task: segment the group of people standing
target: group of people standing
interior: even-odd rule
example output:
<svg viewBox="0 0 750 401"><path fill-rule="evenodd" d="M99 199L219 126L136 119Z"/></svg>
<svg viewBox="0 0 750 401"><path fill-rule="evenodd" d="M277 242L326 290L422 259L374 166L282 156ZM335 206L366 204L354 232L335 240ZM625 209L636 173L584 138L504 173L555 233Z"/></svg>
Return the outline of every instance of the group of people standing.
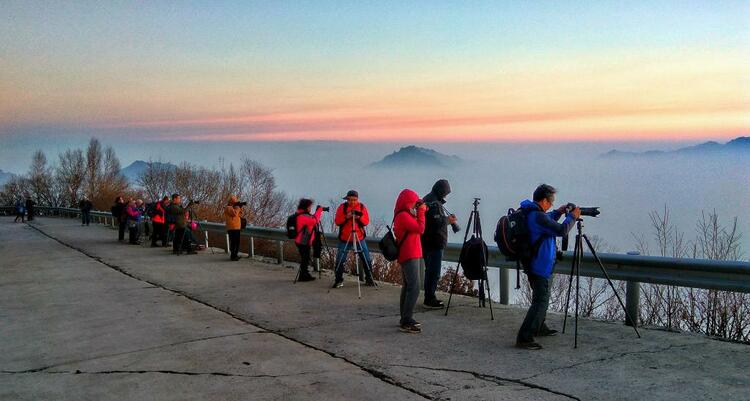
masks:
<svg viewBox="0 0 750 401"><path fill-rule="evenodd" d="M121 196L116 197L114 205L110 208L112 215L118 223L118 241L125 242L125 231L128 230L130 244L141 244L141 237L144 233L144 228L149 226L143 223L147 220L151 222L150 227L151 247L159 247L159 241L162 247L168 247L171 239L173 253L178 255L183 253L192 254L196 253L192 246L195 241L188 224L190 218L187 206L183 206L180 194L174 194L170 197L166 196L159 200L147 205L141 199L131 199L127 201Z"/></svg>
<svg viewBox="0 0 750 401"><path fill-rule="evenodd" d="M398 245L398 259L401 269L403 283L400 296L400 331L408 333L421 333L422 324L414 319L414 310L420 294L420 266L424 266L424 306L428 308L444 308L444 303L437 297L436 290L441 276L443 253L447 243L449 225L455 233L460 231L457 218L445 209L446 197L452 192L448 180L441 179L434 184L431 191L422 198L413 190L405 189L400 192L395 203L393 218L393 233ZM524 200L519 207L525 211L529 233L529 239L534 246L530 260L525 261L524 271L528 278L532 292L532 302L517 335L516 346L524 349L535 350L543 348L534 338L557 335L557 331L548 327L545 322L548 307L553 270L557 257L556 237L566 237L580 216L580 209L576 207L571 209L566 206L551 210L555 200L556 189L543 183L533 192L533 200ZM334 288L343 287L343 266L348 252L356 246L357 254L363 264L360 280L372 283L372 261L365 241L366 227L369 223L369 213L365 205L359 201L358 191L350 190L336 211L334 220L339 229ZM308 270L312 246L320 236L319 224L324 208L318 205L312 213L313 200L302 198L298 205L296 215L296 242L301 258L299 281L314 281ZM557 223L564 216L564 222Z"/></svg>
<svg viewBox="0 0 750 401"><path fill-rule="evenodd" d="M32 221L34 217L34 209L35 203L29 195L26 195L25 199L18 199L16 202L14 207L15 211L15 216L14 222L18 222L20 218L22 223L26 221L26 216L28 216L28 220Z"/></svg>

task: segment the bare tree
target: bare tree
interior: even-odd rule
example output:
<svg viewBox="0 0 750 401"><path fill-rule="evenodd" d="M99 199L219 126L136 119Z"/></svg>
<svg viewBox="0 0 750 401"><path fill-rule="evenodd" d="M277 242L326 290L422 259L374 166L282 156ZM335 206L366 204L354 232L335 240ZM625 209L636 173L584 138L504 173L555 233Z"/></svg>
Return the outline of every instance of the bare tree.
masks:
<svg viewBox="0 0 750 401"><path fill-rule="evenodd" d="M86 166L82 150L78 149L74 150L68 150L59 155L59 163L55 171L55 179L62 190L61 196L63 204L71 207L77 205L85 178Z"/></svg>

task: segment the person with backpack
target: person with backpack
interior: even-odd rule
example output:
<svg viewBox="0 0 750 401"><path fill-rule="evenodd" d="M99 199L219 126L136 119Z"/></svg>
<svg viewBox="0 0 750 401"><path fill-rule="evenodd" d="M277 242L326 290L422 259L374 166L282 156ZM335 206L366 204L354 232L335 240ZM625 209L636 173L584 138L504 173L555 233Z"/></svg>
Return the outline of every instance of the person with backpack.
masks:
<svg viewBox="0 0 750 401"><path fill-rule="evenodd" d="M238 201L238 198L233 194L229 199L227 204L224 210L225 224L229 241L229 245L230 261L237 261L241 259L238 256L240 241L242 208Z"/></svg>
<svg viewBox="0 0 750 401"><path fill-rule="evenodd" d="M339 288L343 286L343 275L344 267L349 250L354 246L353 241L357 241L357 247L360 251L359 256L363 264L362 271L364 271L365 285L373 286L374 284L372 273L372 261L366 241L366 227L370 221L368 209L365 205L359 201L358 192L354 190L349 190L344 198L345 201L336 210L334 222L339 227L338 240L339 240L336 260L335 277L333 288ZM356 231L355 236L353 236L353 231Z"/></svg>
<svg viewBox="0 0 750 401"><path fill-rule="evenodd" d="M394 209L393 232L398 244L398 261L401 267L403 283L400 298L400 331L407 333L421 333L421 324L413 319L413 311L419 297L419 266L422 255L421 237L425 230L425 215L427 207L419 197L415 191L408 189L403 189L398 197Z"/></svg>
<svg viewBox="0 0 750 401"><path fill-rule="evenodd" d="M151 247L158 247L157 241L161 239L162 247L166 247L168 243L167 239L166 210L168 208L170 201L168 196L164 196L161 201L158 201L150 205L147 209L147 213L152 222Z"/></svg>
<svg viewBox="0 0 750 401"><path fill-rule="evenodd" d="M81 212L82 222L82 226L89 226L90 222L90 213L93 207L92 203L85 195L79 203L79 208Z"/></svg>
<svg viewBox="0 0 750 401"><path fill-rule="evenodd" d="M124 242L125 235L125 231L127 227L127 221L126 217L125 210L127 206L122 196L118 196L115 200L114 204L111 208L111 212L114 220L117 221L118 227L118 241Z"/></svg>
<svg viewBox="0 0 750 401"><path fill-rule="evenodd" d="M315 228L320 221L323 209L320 205L317 206L314 214L310 214L313 202L311 199L302 198L299 202L296 213L296 222L295 226L296 232L295 243L300 254L301 261L298 281L303 282L312 281L316 279L308 272L310 262L312 245L315 239L316 233Z"/></svg>
<svg viewBox="0 0 750 401"><path fill-rule="evenodd" d="M555 200L556 189L549 185L543 184L534 190L533 201L526 200L521 203L520 208L525 215L527 223L530 258L522 261L532 292L532 302L517 335L516 346L523 349L537 350L543 347L534 340L534 336L554 336L558 331L549 328L545 323L546 312L548 308L553 269L557 259L556 237L566 237L580 216L580 208L568 211L566 205L547 213L552 207ZM561 224L557 222L563 215L567 216Z"/></svg>
<svg viewBox="0 0 750 401"><path fill-rule="evenodd" d="M451 191L449 182L443 178L434 183L430 193L424 197L424 202L428 209L425 215L425 231L421 238L425 268L424 287L424 306L428 308L444 308L444 303L436 297L437 286L441 276L443 252L447 244L448 236L447 226L451 225L454 233L460 230L455 215L447 213L444 207L446 197Z"/></svg>

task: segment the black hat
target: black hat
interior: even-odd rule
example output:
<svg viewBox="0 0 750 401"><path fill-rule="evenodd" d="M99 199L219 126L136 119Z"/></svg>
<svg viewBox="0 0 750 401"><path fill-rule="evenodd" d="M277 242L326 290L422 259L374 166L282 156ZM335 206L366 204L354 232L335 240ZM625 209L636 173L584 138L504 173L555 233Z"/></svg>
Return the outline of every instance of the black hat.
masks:
<svg viewBox="0 0 750 401"><path fill-rule="evenodd" d="M346 199L349 197L357 197L358 199L358 192L354 190L349 190L344 198L341 199Z"/></svg>

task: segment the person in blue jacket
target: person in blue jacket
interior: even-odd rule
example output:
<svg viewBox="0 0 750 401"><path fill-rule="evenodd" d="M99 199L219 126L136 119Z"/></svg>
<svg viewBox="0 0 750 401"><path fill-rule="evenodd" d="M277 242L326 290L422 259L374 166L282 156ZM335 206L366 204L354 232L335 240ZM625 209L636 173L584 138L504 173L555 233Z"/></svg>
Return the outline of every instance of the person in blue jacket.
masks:
<svg viewBox="0 0 750 401"><path fill-rule="evenodd" d="M530 241L532 245L532 256L530 264L525 270L532 290L532 301L522 325L519 330L516 341L516 347L534 350L542 349L541 345L534 341L534 336L552 336L558 332L546 326L545 319L549 303L549 293L553 270L557 258L556 237L566 237L580 216L580 209L576 208L566 213L566 205L547 213L553 206L555 199L556 189L549 185L543 184L534 190L533 201L526 200L521 203L520 207L526 211L527 223L530 233ZM565 213L566 217L562 223L557 222Z"/></svg>

